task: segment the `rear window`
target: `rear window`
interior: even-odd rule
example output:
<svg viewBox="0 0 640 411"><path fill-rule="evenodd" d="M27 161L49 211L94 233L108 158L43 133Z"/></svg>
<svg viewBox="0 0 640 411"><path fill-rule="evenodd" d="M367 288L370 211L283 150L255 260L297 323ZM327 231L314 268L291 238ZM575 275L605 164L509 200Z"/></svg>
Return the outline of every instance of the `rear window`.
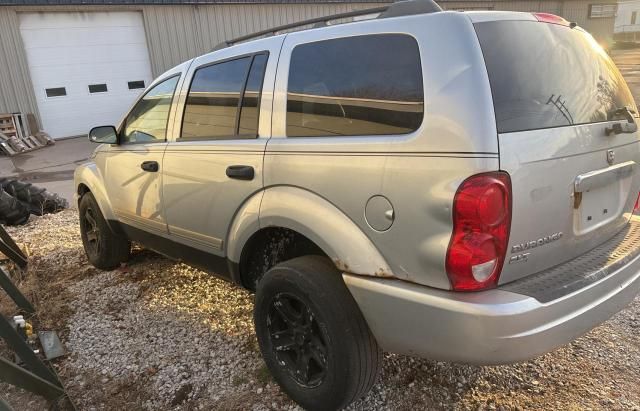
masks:
<svg viewBox="0 0 640 411"><path fill-rule="evenodd" d="M637 112L635 104L627 86L611 59L592 37L580 29L573 29L563 26L536 22L512 21L479 23L475 25L486 63L494 101L498 131L503 133L602 122L613 119L611 112L626 106Z"/></svg>

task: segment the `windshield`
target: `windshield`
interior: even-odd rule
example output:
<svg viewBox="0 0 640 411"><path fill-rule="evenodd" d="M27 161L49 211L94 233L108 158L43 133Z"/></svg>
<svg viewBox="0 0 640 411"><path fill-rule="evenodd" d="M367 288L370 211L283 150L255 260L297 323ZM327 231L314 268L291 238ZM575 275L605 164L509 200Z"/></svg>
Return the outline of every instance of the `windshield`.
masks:
<svg viewBox="0 0 640 411"><path fill-rule="evenodd" d="M589 34L578 28L528 21L494 21L474 24L482 48L489 76L494 102L498 132L503 133L601 122L618 118L616 111L625 106L637 113L635 104L627 86L618 70L610 58Z"/></svg>

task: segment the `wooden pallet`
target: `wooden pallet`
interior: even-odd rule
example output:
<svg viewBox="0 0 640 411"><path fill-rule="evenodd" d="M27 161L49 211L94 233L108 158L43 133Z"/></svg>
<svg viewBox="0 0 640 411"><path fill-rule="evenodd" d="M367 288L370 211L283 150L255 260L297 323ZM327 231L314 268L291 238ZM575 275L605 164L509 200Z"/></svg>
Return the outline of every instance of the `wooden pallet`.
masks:
<svg viewBox="0 0 640 411"><path fill-rule="evenodd" d="M29 121L27 117L21 113L13 113L9 114L0 114L0 151L9 156L40 148L46 145L42 143L31 134Z"/></svg>
<svg viewBox="0 0 640 411"><path fill-rule="evenodd" d="M8 137L17 136L17 130L14 123L13 114L0 114L0 132Z"/></svg>

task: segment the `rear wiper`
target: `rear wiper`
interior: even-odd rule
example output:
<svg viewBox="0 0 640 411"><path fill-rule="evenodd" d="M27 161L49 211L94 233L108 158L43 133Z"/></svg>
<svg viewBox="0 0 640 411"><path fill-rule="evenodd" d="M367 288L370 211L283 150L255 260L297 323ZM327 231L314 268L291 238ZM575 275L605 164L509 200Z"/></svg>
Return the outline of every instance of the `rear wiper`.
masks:
<svg viewBox="0 0 640 411"><path fill-rule="evenodd" d="M606 136L610 136L612 134L616 135L624 133L632 134L638 131L638 127L635 121L633 114L636 112L632 110L627 106L619 108L612 109L608 114L608 119L612 120L616 117L623 116L627 121L627 123L615 123L610 127L605 127L605 132Z"/></svg>

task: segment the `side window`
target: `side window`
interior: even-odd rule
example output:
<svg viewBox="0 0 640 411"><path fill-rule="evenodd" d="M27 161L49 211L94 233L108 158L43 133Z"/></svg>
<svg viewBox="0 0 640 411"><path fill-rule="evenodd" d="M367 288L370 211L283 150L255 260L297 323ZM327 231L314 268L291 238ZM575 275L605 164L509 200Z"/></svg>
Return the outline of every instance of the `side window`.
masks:
<svg viewBox="0 0 640 411"><path fill-rule="evenodd" d="M166 132L169 113L175 90L177 84L180 76L174 76L158 84L147 92L144 96L134 107L126 118L124 132L121 136L121 143L131 143L158 142L166 140Z"/></svg>
<svg viewBox="0 0 640 411"><path fill-rule="evenodd" d="M230 139L244 136L257 137L258 108L267 56L263 54L249 56L215 64L198 69L194 74L187 98L184 112L181 138L192 140Z"/></svg>
<svg viewBox="0 0 640 411"><path fill-rule="evenodd" d="M287 102L286 130L289 137L382 135L405 134L416 130L422 123L424 106L422 73L418 45L414 38L401 34L380 34L334 39L295 46L292 53L289 72Z"/></svg>

